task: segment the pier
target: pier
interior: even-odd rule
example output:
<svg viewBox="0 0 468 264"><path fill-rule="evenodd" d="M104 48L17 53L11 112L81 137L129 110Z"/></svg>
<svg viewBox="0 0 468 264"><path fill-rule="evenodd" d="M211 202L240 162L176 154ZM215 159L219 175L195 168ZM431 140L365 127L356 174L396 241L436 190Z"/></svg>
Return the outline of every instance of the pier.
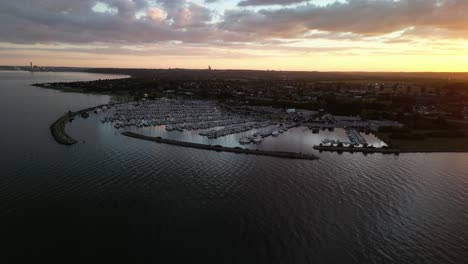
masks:
<svg viewBox="0 0 468 264"><path fill-rule="evenodd" d="M101 105L94 107L85 109L75 112L70 112L61 117L50 126L50 128L52 135L56 141L60 144L67 145L73 145L78 143L78 141L69 136L65 131L65 127L67 123L69 123L74 117L90 112L107 105Z"/></svg>
<svg viewBox="0 0 468 264"><path fill-rule="evenodd" d="M159 137L152 137L134 133L132 132L122 132L122 135L129 137L160 143L191 148L209 150L221 152L228 152L242 154L248 154L266 156L284 158L293 159L312 160L316 160L319 158L312 154L297 153L291 152L269 151L261 150L257 150L238 148L233 148L225 147L217 145L210 145L180 141L168 139L164 139Z"/></svg>
<svg viewBox="0 0 468 264"><path fill-rule="evenodd" d="M321 151L336 152L340 152L361 153L373 153L392 154L399 154L401 151L398 149L379 148L361 147L348 147L328 146L314 146L314 149Z"/></svg>
<svg viewBox="0 0 468 264"><path fill-rule="evenodd" d="M367 143L365 139L360 133L360 132L354 129L350 129L346 131L348 137L353 145L366 145Z"/></svg>

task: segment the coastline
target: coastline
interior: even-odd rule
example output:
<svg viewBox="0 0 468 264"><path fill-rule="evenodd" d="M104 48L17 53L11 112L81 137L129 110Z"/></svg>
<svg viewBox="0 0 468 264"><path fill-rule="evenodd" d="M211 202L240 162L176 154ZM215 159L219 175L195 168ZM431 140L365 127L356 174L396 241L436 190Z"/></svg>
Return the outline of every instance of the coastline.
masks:
<svg viewBox="0 0 468 264"><path fill-rule="evenodd" d="M109 91L94 91L82 89L78 89L67 87L57 87L47 86L43 83L38 83L34 84L31 84L31 86L38 87L38 88L54 90L59 91L66 93L77 93L95 95L99 95L118 96L127 96L130 90Z"/></svg>
<svg viewBox="0 0 468 264"><path fill-rule="evenodd" d="M400 150L400 153L468 153L468 138L463 138L433 137L429 137L424 139L416 140L390 139L388 133L378 133L378 137L391 146L395 148Z"/></svg>
<svg viewBox="0 0 468 264"><path fill-rule="evenodd" d="M64 82L40 83L33 83L29 85L40 88L54 90L63 92L68 93L76 93L100 95L116 96L127 95L130 90L108 91L99 91L68 87L65 84L70 83L80 82L85 83L89 81L66 81ZM77 74L83 73L95 75L101 75L112 76L112 78L106 78L101 80L119 80L130 79L134 76L124 74L110 73L105 73L82 71L39 71L36 73L51 73L49 72L58 73L79 73ZM22 70L16 70L19 71L35 73L30 71ZM54 86L57 84L64 84L64 86ZM93 81L98 81L96 80L90 80Z"/></svg>
<svg viewBox="0 0 468 264"><path fill-rule="evenodd" d="M320 146L316 146L313 148L319 151L334 152L360 153L371 154L377 153L384 154L396 154L394 155L403 154L410 154L423 153L427 154L436 153L468 153L468 150L464 150L442 149L433 149L421 147L422 148L416 148L406 147L403 149L399 148L387 149L383 149L373 148L375 149L367 148L354 148L340 147Z"/></svg>

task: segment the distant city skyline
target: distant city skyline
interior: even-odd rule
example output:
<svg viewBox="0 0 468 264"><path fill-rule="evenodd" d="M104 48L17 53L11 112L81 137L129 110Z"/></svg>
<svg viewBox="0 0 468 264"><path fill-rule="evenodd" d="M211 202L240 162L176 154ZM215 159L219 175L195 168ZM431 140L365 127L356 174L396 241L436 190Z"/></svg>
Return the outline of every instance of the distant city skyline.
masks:
<svg viewBox="0 0 468 264"><path fill-rule="evenodd" d="M214 69L294 70L311 71L407 71L468 72L468 40L466 12L468 1L460 0L339 0L225 0L87 0L79 1L57 0L18 0L14 1L0 1L0 65L28 66L32 61L39 66L143 68L184 68L207 69L209 65Z"/></svg>

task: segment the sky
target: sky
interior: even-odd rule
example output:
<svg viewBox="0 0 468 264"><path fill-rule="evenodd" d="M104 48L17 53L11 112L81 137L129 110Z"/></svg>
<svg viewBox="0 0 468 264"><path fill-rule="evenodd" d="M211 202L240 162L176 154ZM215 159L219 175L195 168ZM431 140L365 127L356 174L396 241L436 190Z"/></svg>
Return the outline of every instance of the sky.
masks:
<svg viewBox="0 0 468 264"><path fill-rule="evenodd" d="M239 69L325 71L411 71L468 72L468 0L224 0L0 0L0 65L28 65L30 61L39 66L113 67L126 68L192 68Z"/></svg>

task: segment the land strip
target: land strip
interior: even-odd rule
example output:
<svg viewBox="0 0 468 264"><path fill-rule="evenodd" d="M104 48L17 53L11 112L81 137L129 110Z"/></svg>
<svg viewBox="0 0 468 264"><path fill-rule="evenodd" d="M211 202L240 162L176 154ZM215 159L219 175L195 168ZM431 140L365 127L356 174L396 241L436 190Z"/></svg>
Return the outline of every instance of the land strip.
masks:
<svg viewBox="0 0 468 264"><path fill-rule="evenodd" d="M400 139L390 138L391 134L389 133L377 133L377 136L382 140L391 146L395 146L399 149L401 153L464 153L468 153L468 139L463 137L426 137L418 139Z"/></svg>
<svg viewBox="0 0 468 264"><path fill-rule="evenodd" d="M69 112L63 116L61 117L50 126L50 128L52 135L56 141L60 144L67 145L73 145L78 143L78 141L74 139L65 132L65 128L66 124L70 122L73 118L79 115L81 115L85 113L91 112L98 108L105 106L106 105L101 105L99 106L93 107L85 109L75 112Z"/></svg>
<svg viewBox="0 0 468 264"><path fill-rule="evenodd" d="M291 152L269 151L261 150L257 150L238 148L233 148L225 147L218 145L210 145L180 141L160 138L161 137L152 137L134 133L130 132L123 132L122 134L129 137L160 143L179 146L192 148L199 149L209 150L223 152L227 152L243 154L247 154L267 156L275 157L293 159L312 160L316 160L319 158L312 154L297 153Z"/></svg>

